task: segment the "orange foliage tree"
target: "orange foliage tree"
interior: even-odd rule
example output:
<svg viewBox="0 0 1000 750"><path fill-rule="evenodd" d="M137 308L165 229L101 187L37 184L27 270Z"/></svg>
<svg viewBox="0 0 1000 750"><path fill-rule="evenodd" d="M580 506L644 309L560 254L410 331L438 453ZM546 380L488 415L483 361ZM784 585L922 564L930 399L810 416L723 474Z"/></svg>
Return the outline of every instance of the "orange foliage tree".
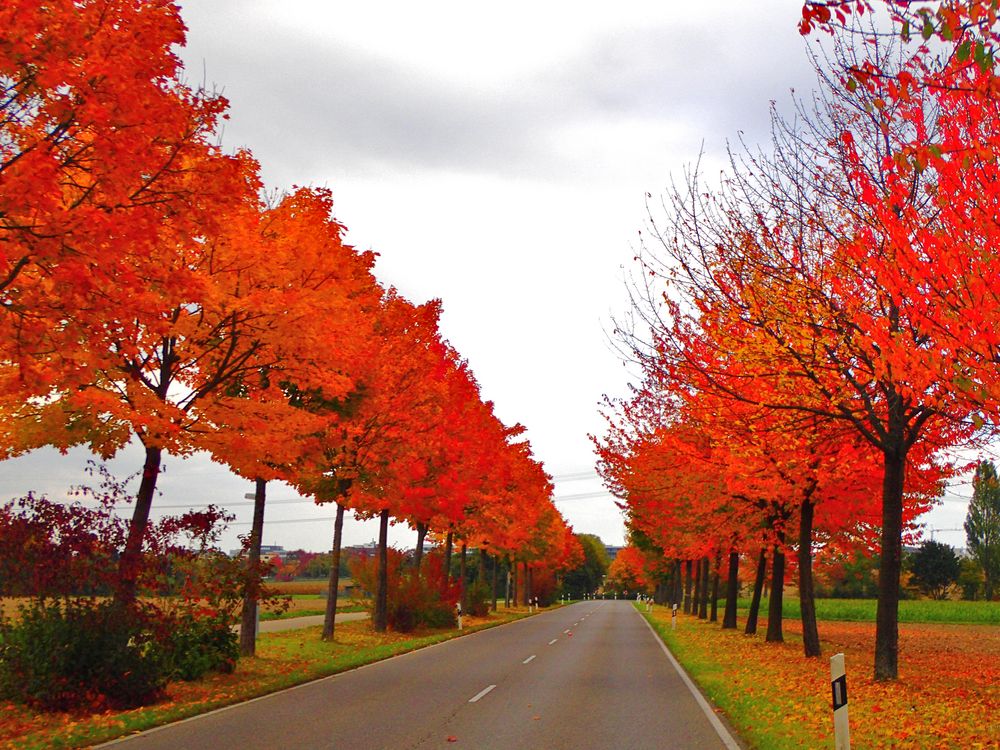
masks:
<svg viewBox="0 0 1000 750"><path fill-rule="evenodd" d="M774 156L734 158L732 172L717 191L706 193L693 176L686 190L671 194L664 226L653 229L662 256L644 255L644 273L666 288L665 304L652 294L643 313L650 332L627 339L637 359L662 382L678 381L686 391L701 391L768 411L832 424L827 430L847 430L878 453L881 463L881 566L875 670L878 680L897 676L899 573L905 517L906 472L931 458L936 450L971 438L976 428L967 420L974 406L954 385L953 371L939 367L931 352L950 350L952 344L927 313L926 296L903 291L892 268L901 246L897 225L889 221L882 199L895 196L899 213L924 217L927 207L916 197L924 182L910 180L903 195L896 162L887 157L909 130L904 126L865 116L867 110L832 88L813 114L816 120L803 131L776 118ZM878 97L860 103L878 112Z"/></svg>

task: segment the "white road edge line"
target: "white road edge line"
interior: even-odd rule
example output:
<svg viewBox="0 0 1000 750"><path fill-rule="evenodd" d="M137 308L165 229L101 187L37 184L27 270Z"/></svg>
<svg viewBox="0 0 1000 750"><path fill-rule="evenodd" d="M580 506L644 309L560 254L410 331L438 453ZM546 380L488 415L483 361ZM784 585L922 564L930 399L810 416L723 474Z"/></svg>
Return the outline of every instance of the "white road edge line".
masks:
<svg viewBox="0 0 1000 750"><path fill-rule="evenodd" d="M651 632L664 653L694 697L725 746L729 750L741 750L740 746L719 719L710 705L679 663L668 649L658 634L642 614L634 610Z"/></svg>
<svg viewBox="0 0 1000 750"><path fill-rule="evenodd" d="M497 685L493 684L485 688L473 697L467 702L472 703L477 702L486 695L493 690Z"/></svg>
<svg viewBox="0 0 1000 750"><path fill-rule="evenodd" d="M527 664L536 658L536 655L531 655L526 659L521 663L523 664Z"/></svg>
<svg viewBox="0 0 1000 750"><path fill-rule="evenodd" d="M558 641L558 638L554 638L556 639L553 639L547 644L550 645L550 646L554 644Z"/></svg>

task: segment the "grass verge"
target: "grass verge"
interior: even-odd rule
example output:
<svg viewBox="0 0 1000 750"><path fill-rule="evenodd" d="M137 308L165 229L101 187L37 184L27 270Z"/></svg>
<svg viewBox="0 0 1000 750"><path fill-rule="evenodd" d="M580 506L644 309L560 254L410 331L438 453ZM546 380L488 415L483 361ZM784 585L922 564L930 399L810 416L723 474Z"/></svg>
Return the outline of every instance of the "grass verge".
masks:
<svg viewBox="0 0 1000 750"><path fill-rule="evenodd" d="M866 622L820 621L823 656L816 660L802 657L801 630L798 622L785 621L785 643L764 643L765 621L756 636L745 636L740 630L721 630L719 625L680 615L676 631L671 628L669 608L657 607L646 616L678 660L752 748L771 750L833 747L830 695L829 655L844 652L848 667L848 688L852 746L859 748L999 748L1000 740L1000 628L988 625L905 623L900 626L900 680L887 683L872 680L874 624Z"/></svg>
<svg viewBox="0 0 1000 750"><path fill-rule="evenodd" d="M997 602L973 601L902 600L899 605L899 622L904 623L935 623L1000 625L1000 606ZM838 620L860 622L874 622L877 603L875 599L824 599L816 599L817 616L819 620ZM783 602L783 617L788 620L801 618L798 598L786 595ZM738 606L743 616L749 607L749 599L739 599Z"/></svg>
<svg viewBox="0 0 1000 750"><path fill-rule="evenodd" d="M168 685L168 699L155 705L129 711L82 715L66 714L40 714L19 705L0 702L0 749L5 750L39 750L43 748L81 748L202 713L471 633L527 617L526 610L511 609L486 618L465 618L463 630L433 630L415 634L373 633L367 620L337 624L335 643L321 641L319 627L261 635L258 642L258 656L240 660L236 672L230 675L212 675L199 682L176 682Z"/></svg>

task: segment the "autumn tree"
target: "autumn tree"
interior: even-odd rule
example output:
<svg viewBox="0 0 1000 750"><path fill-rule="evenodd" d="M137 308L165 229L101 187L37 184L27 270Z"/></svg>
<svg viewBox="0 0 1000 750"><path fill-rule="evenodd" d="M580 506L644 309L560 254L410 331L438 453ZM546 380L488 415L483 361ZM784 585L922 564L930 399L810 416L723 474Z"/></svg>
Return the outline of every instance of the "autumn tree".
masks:
<svg viewBox="0 0 1000 750"><path fill-rule="evenodd" d="M192 450L191 432L204 402L221 393L250 363L260 346L252 331L238 344L240 326L253 328L257 313L241 308L239 278L254 253L238 261L232 251L242 242L234 235L257 222L257 168L246 155L224 156L215 145L215 125L224 112L225 100L190 90L179 81L180 68L171 46L183 43L183 27L174 4L88 2L39 7L17 2L2 11L12 19L2 27L18 34L2 40L4 99L2 226L8 264L2 290L7 299L0 323L6 393L23 396L8 403L8 452L50 442L60 446L83 441L103 456L113 453L134 435L145 445L146 458L130 530L121 559L122 580L118 596L127 601L134 597L134 566L141 549L163 449Z"/></svg>
<svg viewBox="0 0 1000 750"><path fill-rule="evenodd" d="M638 548L631 546L626 546L619 551L615 558L608 567L606 587L618 591L637 593L642 592L648 592L649 588L645 570L647 564L643 554Z"/></svg>
<svg viewBox="0 0 1000 750"><path fill-rule="evenodd" d="M889 156L899 176L885 193L863 189L859 198L891 228L899 248L896 258L876 268L903 294L919 301L918 310L937 338L924 364L943 373L955 397L967 401L972 422L997 424L997 356L996 321L998 294L995 271L997 158L998 80L995 62L999 38L996 5L978 0L973 2L909 3L855 2L846 5L857 10L881 10L890 21L885 28L841 27L831 20L829 3L807 2L803 9L803 34L818 26L833 35L851 35L868 46L876 36L893 37L910 51L903 65L891 69L870 58L843 73L843 86L857 92L876 91L886 109L910 125L908 136L895 146ZM916 175L931 175L927 193L934 220L928 222L901 199ZM927 129L924 102L930 101L939 113L934 130Z"/></svg>
<svg viewBox="0 0 1000 750"><path fill-rule="evenodd" d="M938 448L967 439L973 433L967 400L953 388L952 374L927 366L927 351L946 345L928 319L922 296L901 291L892 265L901 248L896 224L887 222L875 199L859 201L859 196L895 196L913 218L926 215L925 186L930 176L907 172L905 181L891 155L910 132L908 124L876 105L877 95L861 101L848 98L849 91L832 86L802 126L775 119L774 156L750 153L734 157L731 172L716 191L706 192L694 173L686 186L669 195L663 224L652 229L661 257L647 257L640 293L649 288L650 273L668 290L666 306L650 295L643 322L654 332L649 343L633 348L639 360L692 386L767 409L840 422L879 453L882 463L881 571L875 667L878 679L893 679L897 674L899 578L906 470ZM920 443L921 459L912 454Z"/></svg>
<svg viewBox="0 0 1000 750"><path fill-rule="evenodd" d="M254 332L262 348L271 352L258 369L247 368L233 376L226 387L227 398L212 399L205 407L197 429L197 446L255 484L255 507L248 547L248 570L253 571L258 565L267 482L275 479L291 481L328 425L331 412L305 408L302 393L308 392L312 401L331 403L346 396L355 386L381 290L371 274L372 254L356 252L341 241L342 226L332 219L333 204L329 191L299 189L265 210L253 226L244 228L238 237L245 253L253 244L261 246L267 261L257 260L238 281L248 306L264 315L271 309L278 314ZM252 624L255 619L255 591L247 591L241 645L244 656L253 654Z"/></svg>
<svg viewBox="0 0 1000 750"><path fill-rule="evenodd" d="M232 177L241 167L215 150L215 128L226 107L224 98L184 86L174 47L184 42L184 27L174 3L85 1L39 4L17 0L0 9L0 231L0 292L4 301L0 323L0 407L6 411L2 450L8 455L45 444L62 446L94 440L108 444L125 439L103 416L85 420L79 412L67 417L62 397L92 383L93 334L103 332L105 313L118 309L125 321L142 310L141 297L161 279L164 259L179 243L199 236L241 191L233 190Z"/></svg>

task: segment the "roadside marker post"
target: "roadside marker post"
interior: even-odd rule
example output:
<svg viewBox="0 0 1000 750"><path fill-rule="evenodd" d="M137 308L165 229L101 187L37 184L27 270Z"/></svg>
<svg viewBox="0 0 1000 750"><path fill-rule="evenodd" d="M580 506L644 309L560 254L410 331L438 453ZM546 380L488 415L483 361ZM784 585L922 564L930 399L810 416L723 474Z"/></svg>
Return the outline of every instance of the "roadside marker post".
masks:
<svg viewBox="0 0 1000 750"><path fill-rule="evenodd" d="M835 750L850 750L850 742L847 688L845 662L844 653L834 655L831 659L832 706L834 715L835 745Z"/></svg>
<svg viewBox="0 0 1000 750"><path fill-rule="evenodd" d="M457 619L458 629L461 630L463 629L462 614L462 606L461 601L456 602L457 614Z"/></svg>
<svg viewBox="0 0 1000 750"><path fill-rule="evenodd" d="M672 618L671 616L672 629L676 630L677 619L678 607L678 603L673 603L671 612Z"/></svg>

